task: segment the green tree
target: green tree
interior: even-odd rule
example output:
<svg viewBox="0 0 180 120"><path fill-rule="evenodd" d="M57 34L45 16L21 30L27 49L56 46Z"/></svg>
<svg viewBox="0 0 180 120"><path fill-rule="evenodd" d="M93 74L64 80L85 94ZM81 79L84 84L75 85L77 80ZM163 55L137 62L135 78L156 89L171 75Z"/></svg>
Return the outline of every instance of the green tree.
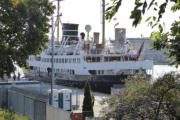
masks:
<svg viewBox="0 0 180 120"><path fill-rule="evenodd" d="M153 28L151 29L157 28L158 30L154 32L152 32L151 37L151 39L156 40L153 45L153 48L159 50L166 48L168 51L169 52L165 53L169 58L173 58L170 60L172 61L171 64L175 64L177 66L180 62L180 23L179 18L180 16L177 17L177 20L173 20L175 21L171 24L171 27L169 31L165 31L163 27L163 24L166 24L166 22L162 22L161 19L166 11L168 4L171 8L171 14L176 13L177 15L180 11L180 0L135 0L135 6L133 11L131 12L130 19L133 19L133 21L132 25L136 27L139 23L140 24L142 19L147 12L148 11L152 11L151 16L149 16L146 20L147 24ZM107 19L111 20L114 15L118 12L119 7L120 7L123 0L112 0L112 4L106 10L106 19Z"/></svg>
<svg viewBox="0 0 180 120"><path fill-rule="evenodd" d="M21 116L17 114L12 111L4 110L0 109L0 120L28 120L28 118Z"/></svg>
<svg viewBox="0 0 180 120"><path fill-rule="evenodd" d="M26 61L29 55L36 54L40 53L42 49L46 46L46 44L49 40L47 34L49 31L50 26L48 22L49 22L49 20L48 16L51 16L53 12L54 8L52 4L47 0L0 0L0 64L0 76L2 77L5 73L9 76L15 69L13 63L17 63L20 67L26 67Z"/></svg>
<svg viewBox="0 0 180 120"><path fill-rule="evenodd" d="M122 93L117 96L113 96L104 100L103 103L108 105L102 110L102 112L105 120L110 120L108 119L113 118L116 120L137 120L141 119L152 120L165 120L180 119L180 107L179 109L180 103L180 84L179 80L180 76L172 73L169 73L159 78L152 84L151 84L147 82L139 76L131 77L126 80L126 86L125 90L129 92L126 93Z"/></svg>
<svg viewBox="0 0 180 120"><path fill-rule="evenodd" d="M93 117L94 115L93 107L94 103L94 98L91 93L91 89L90 85L88 81L86 81L84 89L84 93L83 108L82 110L83 114L83 119L85 119L85 117Z"/></svg>

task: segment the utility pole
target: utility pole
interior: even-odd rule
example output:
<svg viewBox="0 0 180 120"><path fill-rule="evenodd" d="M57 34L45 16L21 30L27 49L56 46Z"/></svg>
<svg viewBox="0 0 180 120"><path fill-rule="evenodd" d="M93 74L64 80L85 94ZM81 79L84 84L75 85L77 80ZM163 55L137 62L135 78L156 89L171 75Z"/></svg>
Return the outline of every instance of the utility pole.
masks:
<svg viewBox="0 0 180 120"><path fill-rule="evenodd" d="M55 28L54 22L54 18L52 15L51 20L51 26L52 24L51 33L51 44L52 50L51 48L52 53L50 54L52 54L51 61L51 93L50 104L53 105L53 95L54 81L54 38ZM59 13L60 5L60 1L63 1L61 0L57 0L58 2L57 16L54 17L57 17L57 21L56 22L58 23L55 23L57 26L57 42L59 42L59 23L61 14Z"/></svg>
<svg viewBox="0 0 180 120"><path fill-rule="evenodd" d="M54 79L54 24L53 26L54 20L52 15L51 22L52 26L51 31L51 43L52 51L51 55L52 53L51 64L51 98L50 102L52 102L49 104L53 105L53 93Z"/></svg>

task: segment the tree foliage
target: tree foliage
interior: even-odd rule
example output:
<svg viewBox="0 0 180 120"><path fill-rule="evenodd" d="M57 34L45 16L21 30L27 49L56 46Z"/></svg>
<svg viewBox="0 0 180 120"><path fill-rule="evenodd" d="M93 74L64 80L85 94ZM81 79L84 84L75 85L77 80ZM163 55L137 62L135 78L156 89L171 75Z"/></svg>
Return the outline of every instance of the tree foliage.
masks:
<svg viewBox="0 0 180 120"><path fill-rule="evenodd" d="M148 11L152 10L155 11L155 14L153 14L146 19L146 21L151 28L154 29L155 27L159 29L155 32L152 32L151 37L151 39L155 40L156 38L156 42L154 42L153 47L155 49L160 50L165 48L169 50L168 51L166 54L169 58L172 58L172 64L178 65L180 62L180 20L180 16L178 16L177 20L174 20L169 31L164 30L163 24L166 24L160 20L162 19L162 18L167 9L167 6L170 5L172 14L174 13L178 14L180 11L180 0L149 0L151 1L145 0L135 0L135 5L134 9L131 13L130 18L134 20L133 21L132 25L136 27L139 23L140 24L143 17L147 12ZM111 20L113 16L117 13L119 8L121 5L122 0L111 0L113 1L111 5L111 6L106 9L106 19L107 19Z"/></svg>
<svg viewBox="0 0 180 120"><path fill-rule="evenodd" d="M140 120L138 119L147 120L169 120L180 119L180 88L180 76L173 73L169 73L164 75L164 76L159 78L152 84L149 83L144 80L139 76L131 77L126 80L126 88L125 88L128 92L128 94L126 94L122 93L117 96L113 96L104 100L103 104L107 104L106 108L103 108L102 112L105 120L110 120L108 119L112 118L116 120Z"/></svg>
<svg viewBox="0 0 180 120"><path fill-rule="evenodd" d="M83 106L83 110L82 108L83 112L82 110L83 114L83 119L85 119L85 117L93 117L94 115L93 107L94 103L94 98L91 93L91 89L90 85L88 81L86 81L84 89L84 95Z"/></svg>
<svg viewBox="0 0 180 120"><path fill-rule="evenodd" d="M8 75L15 70L15 68L13 64L16 63L21 67L27 66L26 65L26 61L29 55L40 53L41 51L45 46L46 42L48 42L48 38L47 33L49 32L49 28L50 26L48 22L49 21L48 16L50 16L53 12L54 7L53 7L52 3L49 2L49 0L0 0L0 64L0 76L2 77L5 72Z"/></svg>

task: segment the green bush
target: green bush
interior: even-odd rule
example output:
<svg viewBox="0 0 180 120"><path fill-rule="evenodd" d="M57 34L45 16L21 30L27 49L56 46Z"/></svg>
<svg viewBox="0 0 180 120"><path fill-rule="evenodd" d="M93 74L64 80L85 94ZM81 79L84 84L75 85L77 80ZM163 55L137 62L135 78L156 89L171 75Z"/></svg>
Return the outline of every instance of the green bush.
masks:
<svg viewBox="0 0 180 120"><path fill-rule="evenodd" d="M0 120L28 120L28 118L21 116L17 114L12 111L4 110L0 109Z"/></svg>

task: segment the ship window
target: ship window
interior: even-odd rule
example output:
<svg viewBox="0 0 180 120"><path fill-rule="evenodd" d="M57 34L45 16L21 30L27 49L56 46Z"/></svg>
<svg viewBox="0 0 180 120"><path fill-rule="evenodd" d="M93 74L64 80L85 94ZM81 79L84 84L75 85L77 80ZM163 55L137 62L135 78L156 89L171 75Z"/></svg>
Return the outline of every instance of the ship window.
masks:
<svg viewBox="0 0 180 120"><path fill-rule="evenodd" d="M94 57L92 57L92 61L90 62L96 62L96 58Z"/></svg>
<svg viewBox="0 0 180 120"><path fill-rule="evenodd" d="M91 62L91 57L87 57L84 59L88 62Z"/></svg>
<svg viewBox="0 0 180 120"><path fill-rule="evenodd" d="M80 63L80 58L77 58L77 63Z"/></svg>
<svg viewBox="0 0 180 120"><path fill-rule="evenodd" d="M108 57L104 57L104 61L107 62L108 62Z"/></svg>
<svg viewBox="0 0 180 120"><path fill-rule="evenodd" d="M100 57L97 57L96 61L97 59L97 62L100 62Z"/></svg>
<svg viewBox="0 0 180 120"><path fill-rule="evenodd" d="M61 59L59 59L59 63L61 63Z"/></svg>
<svg viewBox="0 0 180 120"><path fill-rule="evenodd" d="M96 72L98 71L94 70L88 70L90 74L95 75L96 75Z"/></svg>
<svg viewBox="0 0 180 120"><path fill-rule="evenodd" d="M125 61L129 60L128 59L127 55L126 57L125 55Z"/></svg>
<svg viewBox="0 0 180 120"><path fill-rule="evenodd" d="M73 58L73 63L75 63L75 58Z"/></svg>
<svg viewBox="0 0 180 120"><path fill-rule="evenodd" d="M109 61L112 61L112 57L109 57Z"/></svg>
<svg viewBox="0 0 180 120"><path fill-rule="evenodd" d="M98 72L99 76L101 73L101 71L99 69Z"/></svg>
<svg viewBox="0 0 180 120"><path fill-rule="evenodd" d="M58 63L58 58L56 58L56 63Z"/></svg>
<svg viewBox="0 0 180 120"><path fill-rule="evenodd" d="M92 61L90 62L100 62L100 57L92 57Z"/></svg>
<svg viewBox="0 0 180 120"><path fill-rule="evenodd" d="M39 61L42 59L40 57L36 57L36 60Z"/></svg>
<svg viewBox="0 0 180 120"><path fill-rule="evenodd" d="M73 59L69 59L69 63L71 63L71 60Z"/></svg>
<svg viewBox="0 0 180 120"><path fill-rule="evenodd" d="M69 62L68 61L68 59L65 59L65 63Z"/></svg>
<svg viewBox="0 0 180 120"><path fill-rule="evenodd" d="M62 63L64 63L64 58L62 58Z"/></svg>

